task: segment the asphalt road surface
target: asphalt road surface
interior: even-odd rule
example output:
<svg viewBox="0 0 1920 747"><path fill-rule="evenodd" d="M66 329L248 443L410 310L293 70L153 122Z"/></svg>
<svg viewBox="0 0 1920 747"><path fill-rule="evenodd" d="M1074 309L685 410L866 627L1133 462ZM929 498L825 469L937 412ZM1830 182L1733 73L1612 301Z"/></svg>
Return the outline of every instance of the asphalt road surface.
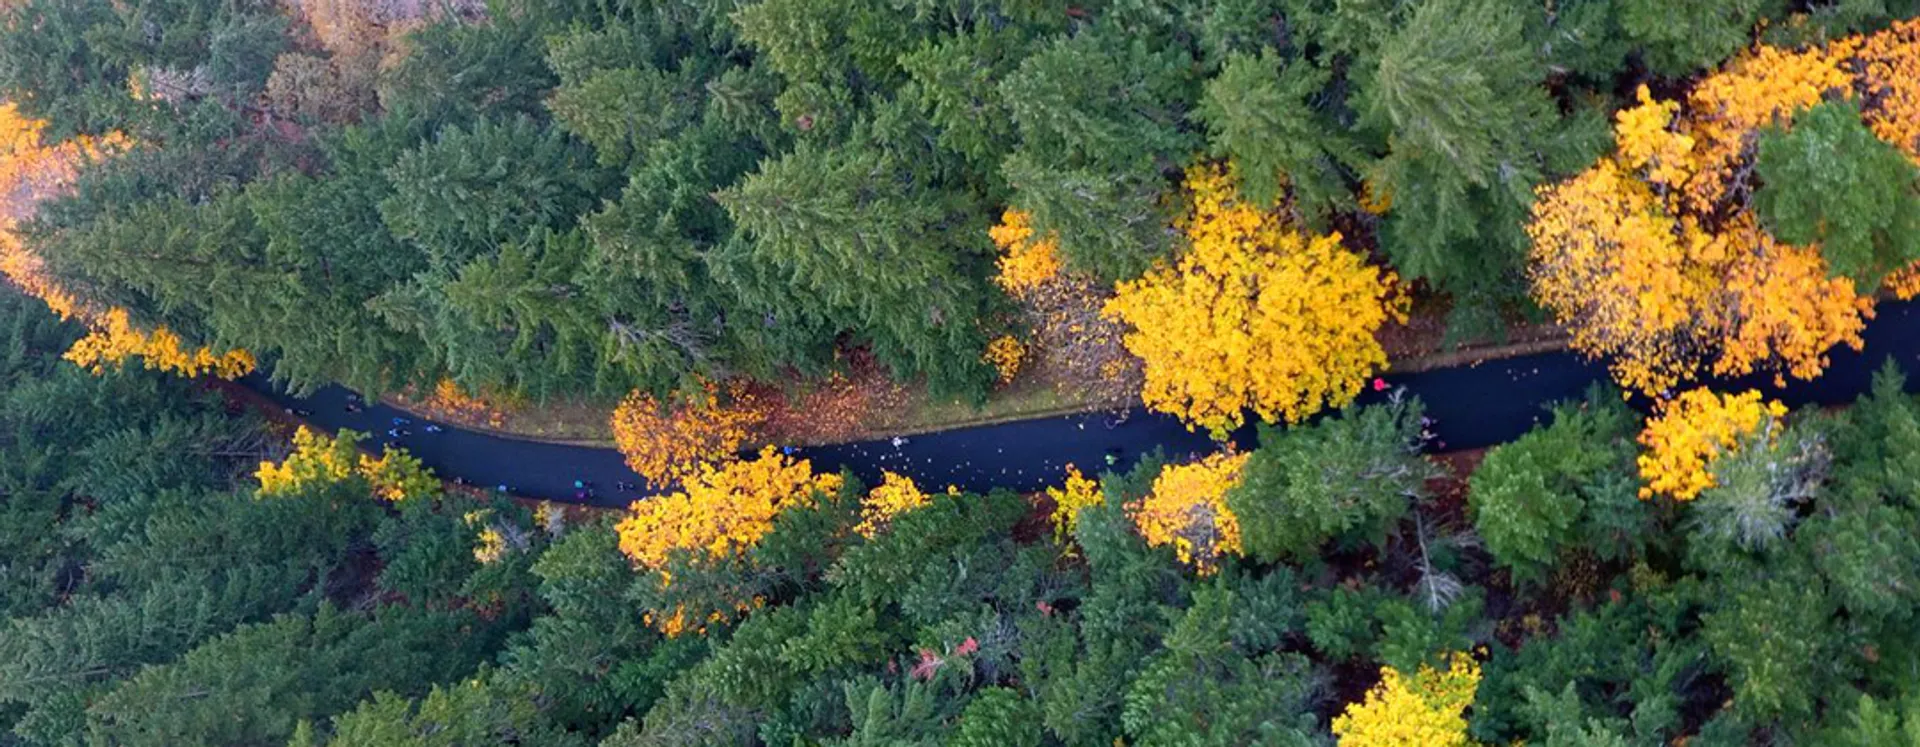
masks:
<svg viewBox="0 0 1920 747"><path fill-rule="evenodd" d="M1107 413L1054 417L907 437L897 445L889 440L795 449L796 456L812 460L816 470L846 469L872 485L884 469L908 476L928 490L954 485L971 492L999 487L1025 491L1059 483L1069 463L1090 474L1107 469L1107 455L1114 454L1121 469L1157 448L1172 458L1215 448L1205 434L1190 432L1172 418L1137 409L1121 420ZM331 429L348 428L373 434L369 440L404 447L445 478L458 477L480 487L504 486L516 495L575 503L575 479L595 485L590 504L622 507L645 493L615 490L617 482L640 482L615 450L508 439L447 426L430 434L419 420L403 425L410 433L399 438L387 437L395 419L413 416L379 404L350 413L348 391L329 386L309 398L295 398L275 389L258 373L244 382L287 407L308 411L307 421ZM1390 385L1420 399L1433 419L1436 450L1478 448L1514 439L1542 420L1553 402L1580 397L1589 386L1608 380L1604 366L1570 353L1549 353L1385 378ZM1866 392L1873 371L1890 357L1910 372L1909 390L1920 389L1920 303L1883 303L1865 334L1865 350L1835 349L1827 372L1814 382L1789 381L1785 388L1775 388L1769 375L1713 382L1718 388L1757 388L1792 405L1844 403ZM1244 449L1255 445L1251 426L1233 435ZM1388 395L1368 386L1359 403L1379 402Z"/></svg>

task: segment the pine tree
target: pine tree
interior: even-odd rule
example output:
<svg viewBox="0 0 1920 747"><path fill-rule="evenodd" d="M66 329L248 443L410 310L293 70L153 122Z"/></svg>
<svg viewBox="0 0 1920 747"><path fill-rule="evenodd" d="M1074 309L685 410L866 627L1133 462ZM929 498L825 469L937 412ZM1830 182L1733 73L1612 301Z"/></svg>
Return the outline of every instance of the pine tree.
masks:
<svg viewBox="0 0 1920 747"><path fill-rule="evenodd" d="M1920 259L1920 170L1899 150L1875 136L1862 121L1858 107L1848 101L1821 104L1797 115L1791 131L1772 127L1761 135L1755 169L1762 185L1753 195L1754 208L1764 227L1780 240L1795 244L1817 244L1833 273L1853 278L1858 288L1877 288L1887 274Z"/></svg>
<svg viewBox="0 0 1920 747"><path fill-rule="evenodd" d="M1197 113L1206 122L1211 135L1211 152L1236 164L1247 198L1262 204L1279 202L1288 188L1299 217L1316 221L1335 210L1351 206L1351 196L1345 180L1346 169L1359 155L1344 137L1328 133L1335 130L1309 103L1332 79L1329 72L1300 59L1286 61L1269 47L1261 49L1258 56L1238 52L1228 57L1217 76L1207 82Z"/></svg>
<svg viewBox="0 0 1920 747"><path fill-rule="evenodd" d="M984 234L954 197L903 178L905 166L873 150L851 145L828 148L804 144L794 152L766 163L739 185L717 196L752 244L752 261L774 268L794 286L800 314L825 320L871 344L879 358L902 376L925 375L937 391L978 393L993 374L979 358L986 342L980 326Z"/></svg>

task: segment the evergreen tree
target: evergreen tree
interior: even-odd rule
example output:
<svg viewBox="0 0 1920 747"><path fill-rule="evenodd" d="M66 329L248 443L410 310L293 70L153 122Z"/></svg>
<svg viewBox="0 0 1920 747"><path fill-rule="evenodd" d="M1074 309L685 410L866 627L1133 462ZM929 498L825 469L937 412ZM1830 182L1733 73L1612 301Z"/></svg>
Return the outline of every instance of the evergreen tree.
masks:
<svg viewBox="0 0 1920 747"><path fill-rule="evenodd" d="M1186 126L1184 113L1198 95L1191 59L1182 52L1154 47L1145 38L1127 38L1118 22L1055 40L1027 57L998 87L1018 130L1021 142L1002 170L1015 192L1012 202L1032 215L1036 235L1057 235L1064 257L1074 267L1112 280L1140 275L1167 247L1166 218L1157 202L1165 186L1162 174L1183 165L1199 143Z"/></svg>
<svg viewBox="0 0 1920 747"><path fill-rule="evenodd" d="M752 242L752 261L774 268L795 287L799 313L851 331L872 345L878 357L902 376L925 376L937 392L977 392L990 375L979 355L986 341L980 324L984 290L979 280L984 231L951 196L902 178L906 166L872 150L852 145L829 148L804 145L792 153L764 164L739 185L717 196Z"/></svg>
<svg viewBox="0 0 1920 747"><path fill-rule="evenodd" d="M1347 139L1329 133L1337 130L1311 107L1311 102L1330 81L1330 73L1301 60L1285 61L1269 47L1261 50L1258 56L1237 52L1227 58L1218 75L1208 81L1197 113L1209 126L1212 153L1230 160L1238 170L1244 194L1256 204L1277 203L1290 188L1296 212L1318 223L1333 211L1352 207L1345 173L1358 155Z"/></svg>
<svg viewBox="0 0 1920 747"><path fill-rule="evenodd" d="M1886 274L1920 259L1920 170L1899 150L1875 136L1861 121L1857 105L1846 101L1821 104L1798 115L1791 131L1773 127L1761 136L1755 170L1763 185L1753 194L1754 207L1766 228L1779 240L1799 245L1818 245L1832 272L1853 278L1858 288L1877 288Z"/></svg>

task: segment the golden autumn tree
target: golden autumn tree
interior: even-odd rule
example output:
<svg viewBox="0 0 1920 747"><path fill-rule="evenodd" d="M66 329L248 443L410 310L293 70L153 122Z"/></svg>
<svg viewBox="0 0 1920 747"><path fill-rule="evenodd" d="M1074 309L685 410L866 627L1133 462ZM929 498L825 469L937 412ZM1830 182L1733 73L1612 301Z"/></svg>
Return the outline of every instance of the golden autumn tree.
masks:
<svg viewBox="0 0 1920 747"><path fill-rule="evenodd" d="M653 570L665 570L670 553L686 550L706 559L732 556L754 546L772 529L774 518L787 509L812 505L815 493L839 490L839 475L815 475L808 460L794 460L767 447L753 459L715 465L702 463L696 473L686 477L679 492L634 502L627 517L617 525L621 551L641 567Z"/></svg>
<svg viewBox="0 0 1920 747"><path fill-rule="evenodd" d="M130 322L124 309L111 309L90 322L91 329L88 335L75 342L63 358L97 374L124 365L129 359L138 358L146 368L191 377L208 374L225 379L234 379L251 372L256 364L254 357L244 349L217 353L210 348L189 346L163 325L149 332L140 330Z"/></svg>
<svg viewBox="0 0 1920 747"><path fill-rule="evenodd" d="M1389 320L1404 320L1406 303L1393 274L1367 264L1361 255L1342 246L1339 235L1309 236L1288 225L1275 207L1250 204L1239 195L1232 174L1218 166L1202 165L1187 172L1190 211L1178 224L1187 244L1173 261L1160 263L1140 279L1120 283L1105 313L1133 327L1124 343L1146 366L1141 398L1149 408L1173 414L1220 437L1244 421L1244 410L1253 409L1262 419L1296 422L1324 409L1352 402L1366 377L1384 367L1388 360L1374 333Z"/></svg>
<svg viewBox="0 0 1920 747"><path fill-rule="evenodd" d="M1017 296L1033 292L1060 276L1064 269L1064 264L1059 255L1056 236L1035 237L1030 214L1016 209L1008 209L1003 214L1001 223L989 229L989 237L1001 251L997 262L998 272L995 278L996 283L1009 293Z"/></svg>
<svg viewBox="0 0 1920 747"><path fill-rule="evenodd" d="M336 438L302 426L296 432L293 439L294 451L280 462L262 461L257 469L258 495L265 497L284 496L313 488L353 481L363 481L372 495L392 502L438 495L440 487L439 480L415 458L403 450L387 449L377 458L361 452L358 446L366 434L344 429Z"/></svg>
<svg viewBox="0 0 1920 747"><path fill-rule="evenodd" d="M671 568L675 559L707 568L739 559L772 531L776 518L786 511L813 506L816 495L840 490L840 476L814 474L808 461L790 459L768 447L755 458L718 465L702 464L698 472L685 479L679 492L635 502L624 520L616 526L621 551L638 567L655 574L662 597L651 602L644 616L647 623L668 636L704 631L707 623L720 622L764 603L753 590L731 589L692 604L672 599L676 581Z"/></svg>
<svg viewBox="0 0 1920 747"><path fill-rule="evenodd" d="M1473 703L1481 677L1479 664L1465 653L1454 653L1448 659L1448 668L1441 671L1423 663L1411 678L1391 667L1382 667L1382 681L1368 692L1362 702L1349 704L1342 714L1334 718L1331 726L1340 747L1463 747L1470 744L1464 712Z"/></svg>
<svg viewBox="0 0 1920 747"><path fill-rule="evenodd" d="M1615 151L1582 174L1541 189L1528 229L1532 241L1530 272L1534 296L1573 336L1576 349L1608 358L1617 379L1630 388L1653 393L1682 384L1704 370L1727 376L1761 371L1810 380L1826 368L1828 351L1841 343L1859 350L1865 321L1873 315L1872 287L1858 287L1817 244L1796 245L1771 234L1756 215L1754 177L1762 133L1791 131L1798 115L1827 101L1844 100L1857 105L1862 125L1913 160L1920 148L1920 22L1906 21L1868 37L1852 37L1801 51L1758 46L1697 83L1684 101L1656 101L1643 86L1637 104L1616 114ZM1904 296L1920 290L1920 275L1910 270L1886 276L1855 272L1867 286L1883 282Z"/></svg>
<svg viewBox="0 0 1920 747"><path fill-rule="evenodd" d="M1242 552L1240 523L1226 503L1226 492L1238 483L1249 455L1217 452L1195 463L1165 466L1153 482L1151 491L1146 497L1128 505L1128 513L1144 539L1152 546L1171 546L1181 561L1192 565L1204 574L1216 570L1219 557Z"/></svg>
<svg viewBox="0 0 1920 747"><path fill-rule="evenodd" d="M1724 395L1701 387L1687 391L1665 405L1659 414L1649 420L1638 440L1646 451L1637 460L1644 487L1639 491L1642 499L1662 494L1682 501L1691 500L1715 484L1713 469L1715 462L1737 449L1746 437L1756 433L1773 433L1787 409L1778 401L1763 401L1758 391Z"/></svg>
<svg viewBox="0 0 1920 747"><path fill-rule="evenodd" d="M994 367L1000 384L1005 384L1011 381L1021 369L1027 355L1027 349L1018 339L1011 335L1003 335L989 342L983 356L984 360Z"/></svg>
<svg viewBox="0 0 1920 747"><path fill-rule="evenodd" d="M664 404L651 395L636 391L628 395L612 413L610 423L614 440L629 466L651 485L662 486L678 482L712 464L719 464L733 460L753 429L766 420L766 413L742 386L729 387L727 400L723 402L719 385L707 381L698 392Z"/></svg>
<svg viewBox="0 0 1920 747"><path fill-rule="evenodd" d="M863 499L861 509L862 520L855 528L855 532L870 539L880 533L897 516L929 504L930 497L918 488L912 479L890 471L883 471L881 484L871 489Z"/></svg>
<svg viewBox="0 0 1920 747"><path fill-rule="evenodd" d="M1045 492L1055 505L1049 517L1053 528L1056 542L1064 542L1073 535L1078 526L1079 514L1086 508L1100 503L1104 499L1098 482L1083 475L1076 466L1069 464L1066 468L1067 473L1065 483L1059 488L1048 487Z"/></svg>

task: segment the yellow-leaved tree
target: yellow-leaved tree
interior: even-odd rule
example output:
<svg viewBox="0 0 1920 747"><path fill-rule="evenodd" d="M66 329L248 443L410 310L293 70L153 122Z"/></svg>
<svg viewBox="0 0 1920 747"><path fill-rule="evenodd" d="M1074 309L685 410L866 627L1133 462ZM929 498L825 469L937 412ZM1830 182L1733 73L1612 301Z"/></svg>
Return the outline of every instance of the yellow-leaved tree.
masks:
<svg viewBox="0 0 1920 747"><path fill-rule="evenodd" d="M815 475L807 460L794 460L767 447L754 458L717 464L702 463L697 472L684 479L679 492L634 502L626 518L616 525L620 550L640 569L656 573L661 590L670 590L675 580L668 566L675 553L694 563L706 564L735 559L760 543L783 512L813 506L817 494L839 491L842 481L838 475ZM702 610L690 611L685 603L666 602L645 611L645 622L671 637L689 631L704 632L706 623L721 621L759 606L764 600L744 593L723 602L709 602Z"/></svg>
<svg viewBox="0 0 1920 747"><path fill-rule="evenodd" d="M916 486L912 479L889 471L883 471L881 484L871 489L862 500L862 520L854 530L863 537L872 538L882 531L894 517L929 504L930 498Z"/></svg>
<svg viewBox="0 0 1920 747"><path fill-rule="evenodd" d="M1003 385L1012 381L1021 369L1027 354L1027 348L1013 335L1003 335L990 341L983 354L983 359L995 368L998 382Z"/></svg>
<svg viewBox="0 0 1920 747"><path fill-rule="evenodd" d="M1682 385L1703 370L1724 376L1771 370L1777 379L1818 377L1828 363L1827 352L1836 345L1862 347L1861 331L1873 312L1872 287L1857 287L1817 244L1795 245L1772 235L1756 213L1754 182L1763 129L1791 130L1801 113L1835 99L1850 101L1866 129L1920 164L1920 22L1906 21L1868 37L1854 36L1800 51L1759 45L1698 82L1684 101L1658 101L1642 86L1638 104L1616 114L1616 149L1585 172L1541 189L1528 230L1532 240L1530 274L1535 298L1572 332L1575 348L1608 358L1617 379L1630 388L1653 393ZM1872 272L1855 273L1867 285L1885 284L1905 297L1920 291L1920 273L1911 268L1878 279Z"/></svg>
<svg viewBox="0 0 1920 747"><path fill-rule="evenodd" d="M64 355L64 359L98 374L123 365L131 358L138 358L146 368L189 377L209 374L225 379L234 379L252 372L257 362L248 351L235 349L218 354L209 347L190 347L163 325L148 332L135 327L124 310L112 309L89 322L90 333L74 343Z"/></svg>
<svg viewBox="0 0 1920 747"><path fill-rule="evenodd" d="M1225 495L1238 482L1249 455L1217 452L1197 462L1163 467L1146 498L1129 504L1128 511L1142 537L1152 546L1171 546L1181 561L1192 565L1203 574L1214 572L1220 556L1240 553L1242 549L1239 521L1227 505Z"/></svg>
<svg viewBox="0 0 1920 747"><path fill-rule="evenodd" d="M1463 747L1470 744L1464 712L1473 702L1481 676L1479 664L1465 653L1454 653L1448 659L1448 668L1441 671L1423 663L1411 678L1391 667L1382 667L1382 681L1368 692L1362 702L1349 704L1343 713L1333 720L1332 729L1341 747Z"/></svg>
<svg viewBox="0 0 1920 747"><path fill-rule="evenodd" d="M270 461L261 462L256 472L260 497L276 497L348 482L363 481L370 494L394 502L437 495L440 489L440 481L414 457L402 450L388 448L377 458L361 452L358 447L365 434L343 429L336 438L303 426L296 431L293 439L294 451L278 464Z"/></svg>
<svg viewBox="0 0 1920 747"><path fill-rule="evenodd" d="M1086 508L1100 503L1104 499L1098 482L1083 475L1076 466L1069 464L1065 481L1062 487L1045 489L1046 494L1054 502L1054 508L1050 515L1056 542L1064 542L1073 535L1077 527L1080 512Z"/></svg>
<svg viewBox="0 0 1920 747"><path fill-rule="evenodd" d="M637 391L630 393L611 414L610 424L614 439L628 466L653 486L672 485L708 466L733 461L752 430L765 421L767 414L743 386L730 387L726 403L722 402L720 386L708 381L696 392L665 405L651 395Z"/></svg>
<svg viewBox="0 0 1920 747"><path fill-rule="evenodd" d="M702 464L696 473L686 478L678 492L634 502L628 516L617 525L621 551L641 567L664 571L670 554L678 549L709 558L730 557L754 546L772 529L774 518L787 509L813 505L815 492L836 492L842 483L838 474L815 475L808 460L794 460L767 447L753 459L730 462L722 465Z"/></svg>
<svg viewBox="0 0 1920 747"><path fill-rule="evenodd" d="M1703 388L1688 390L1666 404L1657 416L1650 418L1638 440L1645 450L1637 462L1645 486L1638 492L1643 499L1659 494L1683 501L1691 500L1715 484L1713 466L1716 461L1737 449L1747 436L1757 433L1774 433L1787 410L1780 402L1762 399L1759 392L1749 391L1738 394L1722 394Z"/></svg>
<svg viewBox="0 0 1920 747"><path fill-rule="evenodd" d="M1030 214L1014 208L1003 212L1002 222L989 230L989 237L1001 251L997 263L998 271L995 280L1005 291L1017 296L1033 292L1061 275L1065 265L1059 257L1056 238L1052 236L1035 237Z"/></svg>
<svg viewBox="0 0 1920 747"><path fill-rule="evenodd" d="M1368 376L1386 366L1387 358L1375 334L1388 320L1404 320L1407 301L1391 272L1369 265L1361 255L1342 246L1339 234L1310 236L1289 225L1274 205L1255 205L1242 198L1230 170L1205 164L1188 170L1189 211L1177 224L1187 241L1172 262L1162 262L1138 280L1120 282L1104 313L1133 327L1124 339L1127 348L1144 362L1143 400L1150 409L1175 414L1191 427L1204 427L1218 438L1244 422L1244 411L1251 409L1264 419L1297 422L1325 408L1350 404Z"/></svg>

